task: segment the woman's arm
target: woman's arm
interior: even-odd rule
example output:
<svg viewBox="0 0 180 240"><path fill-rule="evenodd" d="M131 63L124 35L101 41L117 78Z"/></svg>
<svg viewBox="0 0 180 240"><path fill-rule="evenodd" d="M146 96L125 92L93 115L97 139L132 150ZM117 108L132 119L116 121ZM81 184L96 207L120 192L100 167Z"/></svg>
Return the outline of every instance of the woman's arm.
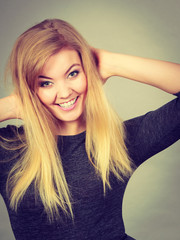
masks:
<svg viewBox="0 0 180 240"><path fill-rule="evenodd" d="M0 122L11 119L21 118L20 111L19 102L17 96L14 94L11 95L0 99Z"/></svg>
<svg viewBox="0 0 180 240"><path fill-rule="evenodd" d="M116 53L112 53L104 50L94 49L93 47L92 51L97 61L98 66L101 77L105 80L112 76L119 76L137 81L143 83L151 85L170 93L176 93L180 91L180 64L173 63L164 61L156 60L145 58L127 55Z"/></svg>

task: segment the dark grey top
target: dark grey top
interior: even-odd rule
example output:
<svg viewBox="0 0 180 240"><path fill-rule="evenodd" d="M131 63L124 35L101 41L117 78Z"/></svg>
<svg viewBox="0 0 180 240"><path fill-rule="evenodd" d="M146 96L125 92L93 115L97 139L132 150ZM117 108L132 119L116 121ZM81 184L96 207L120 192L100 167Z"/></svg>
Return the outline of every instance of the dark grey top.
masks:
<svg viewBox="0 0 180 240"><path fill-rule="evenodd" d="M112 189L107 191L105 197L103 194L102 184L101 180L96 174L93 167L89 161L85 149L85 132L72 136L59 136L58 143L58 147L62 157L63 165L68 184L73 197L74 222L66 217L61 212L62 219L51 224L47 220L41 201L35 202L33 188L31 185L19 207L17 213L10 209L9 204L9 200L6 194L5 188L7 175L14 162L19 159L17 158L9 162L0 164L0 192L6 204L15 238L19 240L62 240L78 240L82 239L95 240L127 240L134 239L126 235L122 217L122 202L124 193L128 180L127 178L124 182L119 181L111 174L110 179ZM166 148L175 142L180 138L180 100L177 98L155 111L150 112L145 115L129 120L125 122L126 134L126 143L130 157L137 167L152 156ZM15 153L0 148L0 163L4 159L11 158ZM13 136L12 126L8 126L0 130L0 134L4 136ZM21 126L19 131L23 131Z"/></svg>

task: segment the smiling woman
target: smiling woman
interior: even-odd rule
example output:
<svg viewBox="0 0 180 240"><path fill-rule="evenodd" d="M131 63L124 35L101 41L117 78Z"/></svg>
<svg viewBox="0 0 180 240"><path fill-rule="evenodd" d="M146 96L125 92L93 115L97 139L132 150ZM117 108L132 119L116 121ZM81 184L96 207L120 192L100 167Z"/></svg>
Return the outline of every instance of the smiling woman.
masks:
<svg viewBox="0 0 180 240"><path fill-rule="evenodd" d="M109 104L103 90L103 85L110 76L120 76L157 87L165 91L179 96L180 86L180 65L172 63L109 52L90 47L83 38L71 25L64 21L56 19L50 19L42 22L29 29L18 38L11 53L8 65L10 69L15 90L12 95L0 100L0 120L4 121L8 119L19 118L23 119L22 127L10 126L0 129L1 140L0 151L0 192L6 204L14 234L17 240L59 239L78 240L82 239L125 240L134 239L126 235L122 215L122 205L124 192L133 170L150 157L168 147L180 138L180 102L178 98L168 103L157 110L136 118L123 122Z"/></svg>
<svg viewBox="0 0 180 240"><path fill-rule="evenodd" d="M117 115L111 108L107 101L102 88L102 82L95 63L94 55L90 47L79 33L69 24L61 20L54 19L44 21L29 29L18 38L15 44L10 57L9 64L15 89L15 94L2 100L1 106L5 106L1 111L2 120L18 117L19 113L24 122L22 128L16 130L12 141L16 141L16 147L12 148L11 135L11 127L2 130L3 138L9 138L7 142L0 144L7 149L15 149L13 165L8 167L7 174L3 180L4 190L2 194L8 203L7 207L11 213L10 218L17 219L11 223L17 240L27 238L27 228L24 232L20 231L22 221L30 226L33 221L38 226L36 215L40 211L49 222L49 235L58 222L58 228L73 229L73 233L62 229L54 232L52 239L61 235L68 239L77 238L85 231L88 235L89 230L83 227L83 232L80 225L72 227L74 215L79 207L80 198L76 196L76 191L80 192L90 184L95 183L93 192L100 187L100 192L106 191L106 186L110 186L109 172L114 173L118 179L129 176L132 171L131 164L127 155L123 137L123 129L122 124ZM76 156L72 162L76 163L75 159L83 159L87 161L84 167L89 166L86 170L82 168L82 173L89 172L86 179L80 179L83 175L72 166L66 167L66 150L71 151L70 146L66 148L64 135L71 137L83 138L80 145L82 149L79 153L79 147L73 148L71 157ZM35 215L29 214L28 220L24 210L19 212L24 203L27 197L27 205L34 203L30 211L34 211L37 204L43 205L38 207ZM76 184L68 169L73 169L75 176L79 176L79 181L85 183L79 188ZM41 236L35 235L36 229L28 237L32 239L37 239L45 234L43 230L46 224L40 227ZM66 225L62 225L59 217L65 220L67 216L71 216ZM8 106L10 115L4 116ZM88 188L83 198L85 204ZM95 168L91 169L91 165L86 165L90 161ZM88 202L94 200L94 195L89 198ZM77 227L81 229L76 235ZM17 100L12 104L12 98ZM98 198L104 196L101 192ZM51 239L47 234L45 238ZM34 197L28 197L29 193ZM98 180L100 175L102 181ZM96 206L101 202L97 201ZM86 210L81 217L86 214ZM60 151L63 149L64 154Z"/></svg>

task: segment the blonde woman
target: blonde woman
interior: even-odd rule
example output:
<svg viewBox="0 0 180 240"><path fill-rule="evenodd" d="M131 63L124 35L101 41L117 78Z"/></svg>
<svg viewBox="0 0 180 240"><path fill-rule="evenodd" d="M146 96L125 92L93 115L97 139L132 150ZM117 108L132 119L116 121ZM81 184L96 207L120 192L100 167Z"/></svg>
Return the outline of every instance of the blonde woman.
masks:
<svg viewBox="0 0 180 240"><path fill-rule="evenodd" d="M102 88L107 79L113 75L120 76L154 86L174 95L180 91L180 65L172 63L124 55L91 48L77 31L69 24L61 20L53 19L44 21L29 29L18 38L12 51L8 64L11 73L14 86L14 93L0 100L0 121L11 119L20 118L24 121L22 127L10 126L0 129L1 140L0 157L0 192L6 204L15 238L19 240L23 239L64 239L83 239L124 240L133 239L125 233L122 215L122 199L128 181L134 169L150 157L166 148L178 140L180 135L180 102L177 98L157 110L123 123L109 105Z"/></svg>

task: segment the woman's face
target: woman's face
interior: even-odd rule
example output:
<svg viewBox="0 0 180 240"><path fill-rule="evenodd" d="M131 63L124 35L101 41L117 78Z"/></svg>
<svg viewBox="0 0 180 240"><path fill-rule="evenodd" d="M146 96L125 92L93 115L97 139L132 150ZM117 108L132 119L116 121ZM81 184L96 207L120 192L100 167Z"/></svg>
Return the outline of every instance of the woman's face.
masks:
<svg viewBox="0 0 180 240"><path fill-rule="evenodd" d="M52 114L64 124L69 123L81 124L83 111L84 111L85 103L87 88L87 83L85 74L83 70L80 58L78 54L75 50L68 48L64 48L56 54L50 57L44 66L41 73L38 78L37 87L37 94L42 103L47 107Z"/></svg>

